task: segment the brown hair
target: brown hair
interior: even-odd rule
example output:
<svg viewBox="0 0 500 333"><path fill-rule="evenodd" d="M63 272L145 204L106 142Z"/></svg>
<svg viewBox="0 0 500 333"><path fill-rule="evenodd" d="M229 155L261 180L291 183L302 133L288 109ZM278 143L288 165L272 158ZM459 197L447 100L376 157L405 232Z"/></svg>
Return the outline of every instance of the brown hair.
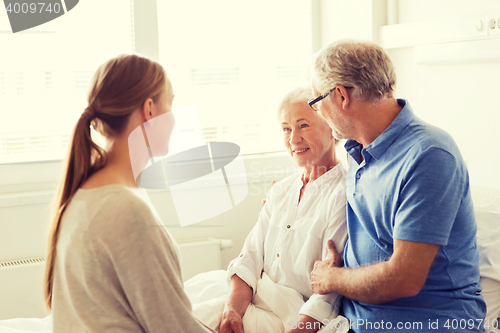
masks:
<svg viewBox="0 0 500 333"><path fill-rule="evenodd" d="M99 67L92 79L88 99L88 106L82 114L74 128L68 154L65 161L65 169L58 190L52 220L49 231L48 248L44 280L44 295L46 307L50 310L52 301L53 274L56 255L56 247L63 214L73 196L86 179L105 165L107 160L105 151L94 142L91 137L91 126L104 136L110 138L123 132L127 125L130 115L143 105L144 101L151 97L155 103L165 89L166 83L166 75L161 65L147 58L136 55L121 55L108 61Z"/></svg>

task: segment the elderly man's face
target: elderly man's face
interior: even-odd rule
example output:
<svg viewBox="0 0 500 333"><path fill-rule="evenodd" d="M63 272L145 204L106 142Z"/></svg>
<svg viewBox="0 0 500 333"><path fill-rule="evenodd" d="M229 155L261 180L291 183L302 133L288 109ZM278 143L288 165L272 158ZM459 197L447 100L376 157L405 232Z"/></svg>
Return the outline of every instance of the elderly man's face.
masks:
<svg viewBox="0 0 500 333"><path fill-rule="evenodd" d="M328 125L316 111L312 110L306 102L301 102L290 104L285 106L281 113L281 125L283 133L284 144L297 165L301 167L310 166L328 166L331 160L334 147L334 140L331 129Z"/></svg>
<svg viewBox="0 0 500 333"><path fill-rule="evenodd" d="M325 119L328 124L332 129L333 136L339 140L346 138L342 130L342 125L344 121L341 116L340 110L336 107L332 101L332 97L336 92L334 89L329 95L318 103L319 110L318 113ZM312 83L312 88L313 96L318 96L324 93L319 91L316 87L315 80Z"/></svg>

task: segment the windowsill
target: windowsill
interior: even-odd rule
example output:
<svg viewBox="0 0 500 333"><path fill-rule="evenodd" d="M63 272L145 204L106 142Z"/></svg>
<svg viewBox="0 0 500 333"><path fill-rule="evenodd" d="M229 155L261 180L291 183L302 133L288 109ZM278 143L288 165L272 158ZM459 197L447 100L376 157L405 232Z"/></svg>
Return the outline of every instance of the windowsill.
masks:
<svg viewBox="0 0 500 333"><path fill-rule="evenodd" d="M19 192L0 194L0 208L29 205L44 204L50 203L53 199L55 191L47 190L37 191Z"/></svg>
<svg viewBox="0 0 500 333"><path fill-rule="evenodd" d="M51 203L54 197L59 179L62 161L57 161L33 163L28 163L0 166L0 208ZM245 162L246 174L248 182L268 182L281 179L291 174L296 172L298 169L286 151L269 153L246 155L242 156ZM168 188L165 190L146 190L149 192L169 192Z"/></svg>

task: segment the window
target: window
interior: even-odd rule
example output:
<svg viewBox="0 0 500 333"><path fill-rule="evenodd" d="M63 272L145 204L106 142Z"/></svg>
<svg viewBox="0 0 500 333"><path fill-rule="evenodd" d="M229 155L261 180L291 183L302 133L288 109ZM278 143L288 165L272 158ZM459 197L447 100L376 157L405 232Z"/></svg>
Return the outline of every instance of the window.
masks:
<svg viewBox="0 0 500 333"><path fill-rule="evenodd" d="M99 65L120 53L128 53L133 52L131 2L120 0L87 0L78 2L78 6L55 20L25 31L12 34L7 15L4 9L0 11L0 164L60 159L65 156L71 132L76 121L87 105L86 99L91 77Z"/></svg>
<svg viewBox="0 0 500 333"><path fill-rule="evenodd" d="M229 0L189 0L185 1L157 0L158 27L160 60L173 84L175 96L174 109L186 110L185 106L195 105L197 111L176 112L176 131L185 132L177 137L183 138L195 130L202 133L205 141L229 141L239 144L243 154L263 153L284 150L277 118L277 105L285 93L294 87L308 84L312 45L311 0L256 0L249 2ZM78 6L57 19L23 32L11 34L6 12L0 10L0 152L0 164L63 159L74 124L87 105L86 97L91 77L99 65L118 54L134 51L134 38L149 39L148 32L134 37L133 3L138 1L108 0L87 0L78 2ZM146 6L152 6L155 1L149 1ZM157 43L153 39L145 45ZM193 123L199 128L193 129Z"/></svg>
<svg viewBox="0 0 500 333"><path fill-rule="evenodd" d="M250 1L216 0L211 1L201 0L175 1L158 0L158 19L160 60L172 82L175 96L174 109L195 104L205 141L229 141L240 145L243 154L263 153L284 150L280 128L277 118L277 106L286 92L299 85L308 85L312 46L311 2L302 0L256 0ZM189 131L189 123L193 121L192 113L176 112L176 130ZM175 151L175 131L171 143Z"/></svg>

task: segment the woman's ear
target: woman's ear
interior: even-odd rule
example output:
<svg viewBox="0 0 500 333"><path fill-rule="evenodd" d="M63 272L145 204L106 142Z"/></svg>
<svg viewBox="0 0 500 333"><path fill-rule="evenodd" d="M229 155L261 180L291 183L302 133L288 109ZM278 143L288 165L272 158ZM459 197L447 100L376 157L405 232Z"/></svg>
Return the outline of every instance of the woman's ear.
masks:
<svg viewBox="0 0 500 333"><path fill-rule="evenodd" d="M141 114L143 117L144 118L144 122L146 122L153 118L153 111L152 106L153 108L153 102L152 98L149 98L145 100L141 108Z"/></svg>

